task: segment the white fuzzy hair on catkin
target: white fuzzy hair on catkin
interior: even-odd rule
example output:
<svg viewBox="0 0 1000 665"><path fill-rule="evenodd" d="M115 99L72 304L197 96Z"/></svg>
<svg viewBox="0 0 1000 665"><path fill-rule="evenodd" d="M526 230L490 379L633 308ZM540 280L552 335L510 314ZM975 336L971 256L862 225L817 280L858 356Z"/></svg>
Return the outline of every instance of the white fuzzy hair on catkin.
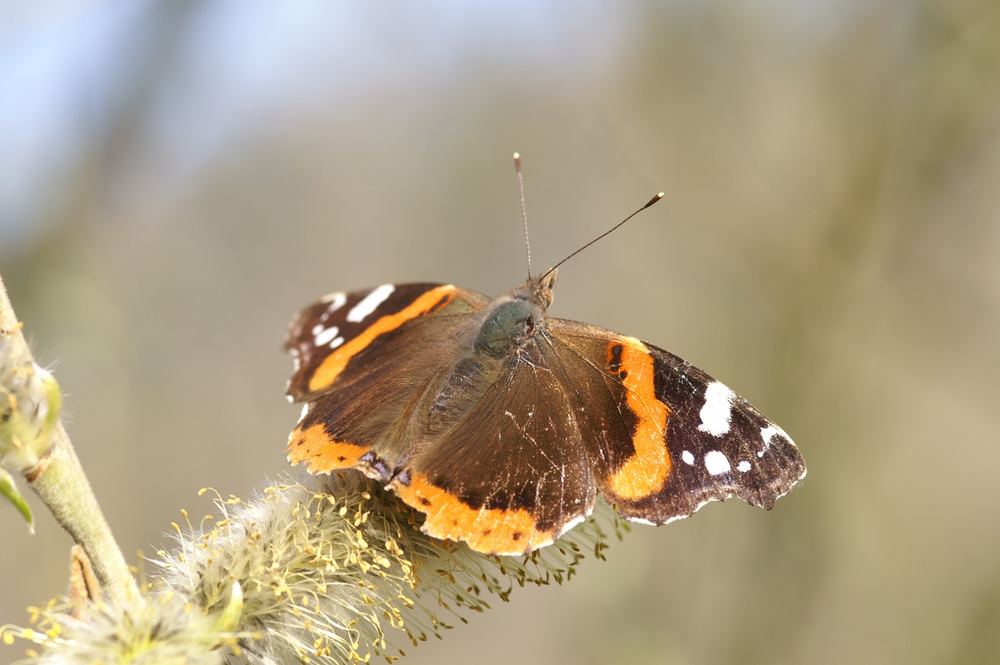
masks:
<svg viewBox="0 0 1000 665"><path fill-rule="evenodd" d="M406 654L403 646L415 645L466 620L466 614L488 610L490 595L506 601L516 586L558 584L570 578L588 553L601 559L608 540L601 520L618 533L620 524L608 510L599 512L552 545L523 557L495 557L478 554L459 544L437 540L419 531L421 516L359 474L347 473L329 477L271 483L250 500L215 495L216 516L206 516L199 525L174 525L174 546L148 560L156 567L134 607L93 609L77 620L58 604L36 611L36 630L7 628L5 636L27 637L44 647L30 662L47 665L189 663L198 665L223 662L274 665L289 663L335 664L365 662L379 657L391 662ZM239 603L234 602L234 589L240 592ZM185 652L189 660L174 659Z"/></svg>

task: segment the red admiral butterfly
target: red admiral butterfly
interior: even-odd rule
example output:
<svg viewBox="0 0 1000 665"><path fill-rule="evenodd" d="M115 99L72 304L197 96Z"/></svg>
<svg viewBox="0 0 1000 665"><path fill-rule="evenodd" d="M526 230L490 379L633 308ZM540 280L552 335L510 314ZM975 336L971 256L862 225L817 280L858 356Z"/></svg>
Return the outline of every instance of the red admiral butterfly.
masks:
<svg viewBox="0 0 1000 665"><path fill-rule="evenodd" d="M600 492L620 515L632 521L658 525L689 516L706 503L735 496L767 510L807 474L803 459L787 434L729 388L671 353L633 338L585 324L546 316L560 264L496 299L448 284L412 283L330 295L301 311L292 323L285 343L297 363L287 391L290 399L306 403L300 421L289 437L288 459L315 474L352 468L384 483L405 503L426 515L422 529L433 537L462 541L478 552L508 555L522 554L550 544L589 515Z"/></svg>

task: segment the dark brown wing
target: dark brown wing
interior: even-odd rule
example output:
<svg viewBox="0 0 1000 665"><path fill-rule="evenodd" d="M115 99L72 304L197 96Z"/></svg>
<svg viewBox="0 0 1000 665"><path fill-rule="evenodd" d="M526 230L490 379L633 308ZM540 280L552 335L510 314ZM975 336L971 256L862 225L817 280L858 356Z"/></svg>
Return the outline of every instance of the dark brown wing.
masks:
<svg viewBox="0 0 1000 665"><path fill-rule="evenodd" d="M299 312L289 326L285 344L295 360L295 369L286 391L293 401L309 401L336 385L343 385L349 382L375 365L394 362L393 354L401 351L408 355L415 354L417 347L405 348L400 344L413 343L413 338L408 336L420 322L456 315L465 315L479 310L490 301L486 296L447 284L412 283L398 285L386 284L373 288L349 293L339 292L329 294Z"/></svg>
<svg viewBox="0 0 1000 665"><path fill-rule="evenodd" d="M495 373L471 357L466 379L470 390L477 392L478 399L462 409L463 417L414 457L389 485L404 502L426 514L423 530L434 537L465 542L474 550L486 553L511 555L524 553L549 544L591 512L596 496L596 485L574 413L559 377L549 369L537 342L530 343L502 363Z"/></svg>
<svg viewBox="0 0 1000 665"><path fill-rule="evenodd" d="M720 382L668 352L635 339L581 323L550 318L546 323L547 355L551 365L570 389L570 400L578 414L583 438L595 467L601 491L621 515L635 521L663 524L690 515L706 503L735 496L767 510L805 476L806 468L800 453L785 432Z"/></svg>
<svg viewBox="0 0 1000 665"><path fill-rule="evenodd" d="M301 311L292 322L285 345L296 359L296 369L288 385L289 398L307 403L300 421L289 437L288 456L292 463L306 462L311 473L329 472L334 469L357 467L368 475L388 479L390 454L384 448L396 444L407 419L407 410L413 408L427 386L456 360L455 339L475 324L476 314L488 300L485 296L450 285L432 284L385 285L364 291L332 294Z"/></svg>

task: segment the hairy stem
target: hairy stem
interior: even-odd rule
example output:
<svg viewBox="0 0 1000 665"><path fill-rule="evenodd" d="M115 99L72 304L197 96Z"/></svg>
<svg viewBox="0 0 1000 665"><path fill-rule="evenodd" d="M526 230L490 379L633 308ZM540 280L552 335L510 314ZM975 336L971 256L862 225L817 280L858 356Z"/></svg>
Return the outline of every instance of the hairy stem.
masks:
<svg viewBox="0 0 1000 665"><path fill-rule="evenodd" d="M55 426L48 448L40 453L38 463L30 468L12 470L22 473L27 482L46 505L60 524L86 552L103 587L107 600L113 603L122 599L127 593L138 593L137 585L113 536L67 434L60 421ZM7 333L6 345L8 354L19 361L32 362L31 352L19 328L18 322L0 275L0 330Z"/></svg>

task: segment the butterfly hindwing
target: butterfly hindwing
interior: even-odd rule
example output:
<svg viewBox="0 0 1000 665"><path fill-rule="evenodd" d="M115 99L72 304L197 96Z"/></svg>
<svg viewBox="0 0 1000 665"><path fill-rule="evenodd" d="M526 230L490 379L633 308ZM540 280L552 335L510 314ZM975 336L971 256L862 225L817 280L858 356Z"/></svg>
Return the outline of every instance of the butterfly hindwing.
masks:
<svg viewBox="0 0 1000 665"><path fill-rule="evenodd" d="M583 442L564 388L547 366L535 342L531 342L495 370L472 357L462 385L476 398L462 410L446 407L446 411L461 415L455 422L445 424L441 431L427 432L434 443L419 451L389 486L404 502L426 514L423 531L438 538L464 541L476 551L497 554L521 554L547 545L591 512L596 495L596 486Z"/></svg>
<svg viewBox="0 0 1000 665"><path fill-rule="evenodd" d="M690 515L707 502L736 496L755 506L768 508L806 474L803 459L787 434L729 388L688 363L657 347L585 324L551 318L546 322L551 356L555 357L566 385L573 386L578 408L595 410L589 419L583 420L585 441L591 442L590 455L600 473L599 484L603 494L622 516L637 521L661 524ZM596 396L601 394L603 403L595 403Z"/></svg>

